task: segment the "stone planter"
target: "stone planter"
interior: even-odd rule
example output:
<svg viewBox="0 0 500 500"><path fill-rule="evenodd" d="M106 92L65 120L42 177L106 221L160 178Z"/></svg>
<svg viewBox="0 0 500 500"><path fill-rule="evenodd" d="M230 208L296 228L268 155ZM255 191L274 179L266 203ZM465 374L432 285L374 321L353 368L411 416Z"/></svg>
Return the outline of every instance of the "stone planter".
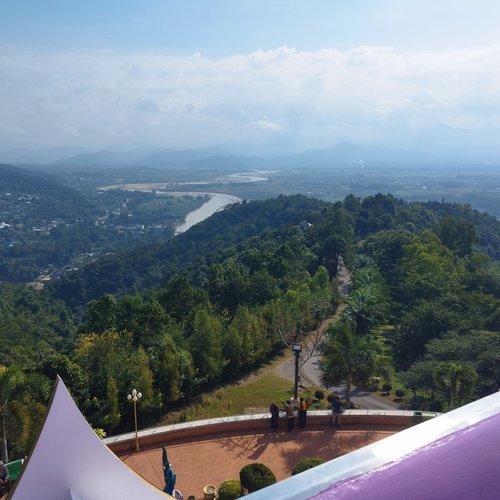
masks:
<svg viewBox="0 0 500 500"><path fill-rule="evenodd" d="M203 489L204 496L204 500L212 500L216 497L217 489L215 485L205 485Z"/></svg>

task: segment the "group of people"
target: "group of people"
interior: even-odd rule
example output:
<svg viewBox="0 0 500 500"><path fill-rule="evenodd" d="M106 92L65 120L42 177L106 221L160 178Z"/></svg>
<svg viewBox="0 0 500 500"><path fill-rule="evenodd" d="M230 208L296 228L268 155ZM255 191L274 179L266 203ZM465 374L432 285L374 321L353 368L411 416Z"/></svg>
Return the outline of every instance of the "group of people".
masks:
<svg viewBox="0 0 500 500"><path fill-rule="evenodd" d="M344 411L344 407L342 402L338 396L335 396L332 402L332 408L331 427L336 425L339 429L341 425L341 416ZM287 429L289 433L294 428L295 422L295 417L294 408L291 400L287 400L283 405L280 411L284 411L287 419ZM302 397L299 399L298 414L298 421L299 427L304 428L306 424L307 412L309 405ZM271 421L271 430L276 431L278 427L280 408L274 402L270 405Z"/></svg>
<svg viewBox="0 0 500 500"><path fill-rule="evenodd" d="M287 429L289 432L294 428L295 422L295 417L294 408L291 400L287 400L282 406L281 411L284 411L286 416L287 422ZM299 423L299 427L304 428L306 423L307 411L309 406L307 402L301 397L299 401L298 417ZM273 402L271 405L269 410L271 414L271 428L274 432L278 428L279 416L280 408Z"/></svg>

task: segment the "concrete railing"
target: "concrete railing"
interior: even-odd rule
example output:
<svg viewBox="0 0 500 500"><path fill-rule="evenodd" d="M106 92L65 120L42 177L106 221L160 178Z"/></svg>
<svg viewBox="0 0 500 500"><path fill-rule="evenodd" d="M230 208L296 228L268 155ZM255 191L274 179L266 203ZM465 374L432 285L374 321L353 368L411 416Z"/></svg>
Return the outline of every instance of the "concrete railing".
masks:
<svg viewBox="0 0 500 500"><path fill-rule="evenodd" d="M167 445L175 440L200 438L218 433L242 433L248 431L257 431L268 430L270 426L270 413L265 413L257 414L233 416L194 421L141 430L138 434L141 446L145 447L163 444ZM416 415L414 411L383 410L346 410L342 416L342 425L359 430L365 427L377 426L395 428L402 430L433 416L437 414ZM104 442L114 453L135 449L135 432L104 438ZM329 426L332 413L328 410L308 411L307 419L307 426ZM280 421L281 428L286 428L286 419L283 412Z"/></svg>

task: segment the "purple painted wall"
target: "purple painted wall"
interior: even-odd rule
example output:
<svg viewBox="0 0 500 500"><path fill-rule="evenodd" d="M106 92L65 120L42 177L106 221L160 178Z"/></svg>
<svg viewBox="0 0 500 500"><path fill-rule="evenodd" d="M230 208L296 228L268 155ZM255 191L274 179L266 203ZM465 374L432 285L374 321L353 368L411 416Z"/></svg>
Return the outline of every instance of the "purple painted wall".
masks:
<svg viewBox="0 0 500 500"><path fill-rule="evenodd" d="M433 442L396 462L392 462L383 467L355 477L336 483L328 489L312 497L317 500L336 499L404 500L441 499L500 499L500 413L492 417Z"/></svg>

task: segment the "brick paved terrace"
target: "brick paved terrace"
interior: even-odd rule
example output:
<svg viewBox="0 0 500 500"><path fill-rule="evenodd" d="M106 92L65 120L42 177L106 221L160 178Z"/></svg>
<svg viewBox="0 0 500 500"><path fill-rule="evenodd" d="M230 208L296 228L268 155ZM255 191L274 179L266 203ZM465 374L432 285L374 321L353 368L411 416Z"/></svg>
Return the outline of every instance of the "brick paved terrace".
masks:
<svg viewBox="0 0 500 500"><path fill-rule="evenodd" d="M298 460L307 457L318 457L327 460L333 459L405 429L414 423L413 412L353 410L344 413L342 429L330 428L328 412L310 412L306 429L300 429L296 426L292 432L287 433L285 418L280 419L280 428L274 433L269 428L269 420L266 415L241 416L186 423L140 432L141 451L132 451L135 443L133 433L107 439L106 443L126 464L146 480L160 489L164 487L161 444L165 444L168 450L168 456L177 474L176 488L180 490L186 499L190 495L203 499L203 487L208 484L219 485L228 478L239 479L239 470L250 462L263 462L273 471L279 481L291 476L291 470Z"/></svg>

